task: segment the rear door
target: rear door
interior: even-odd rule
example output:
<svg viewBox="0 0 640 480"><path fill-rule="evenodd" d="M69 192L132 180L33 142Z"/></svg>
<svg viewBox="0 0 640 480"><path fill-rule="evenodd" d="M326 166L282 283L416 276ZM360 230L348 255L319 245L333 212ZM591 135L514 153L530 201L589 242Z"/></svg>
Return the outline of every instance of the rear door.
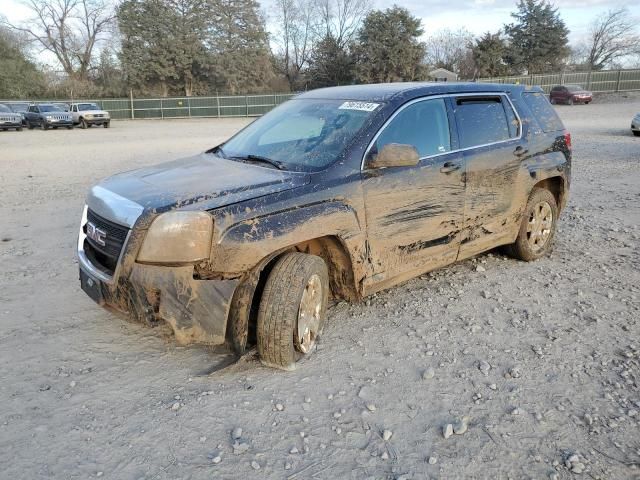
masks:
<svg viewBox="0 0 640 480"><path fill-rule="evenodd" d="M458 251L464 201L464 166L461 153L457 152L457 140L452 134L453 126L453 113L445 97L420 99L400 108L374 138L369 150L369 155L373 155L389 143L413 145L421 158L417 165L374 169L364 163L363 180L369 252L369 257L374 275L365 282L365 291L370 292L424 272L455 261Z"/></svg>
<svg viewBox="0 0 640 480"><path fill-rule="evenodd" d="M517 223L522 205L514 205L514 198L520 197L516 194L526 186L525 178L526 170L522 166L528 152L522 139L522 127L521 122L506 94L486 93L488 94L452 96L452 100L460 144L466 166L466 186L464 212L464 230L461 241L459 258L468 257L510 241L514 225Z"/></svg>

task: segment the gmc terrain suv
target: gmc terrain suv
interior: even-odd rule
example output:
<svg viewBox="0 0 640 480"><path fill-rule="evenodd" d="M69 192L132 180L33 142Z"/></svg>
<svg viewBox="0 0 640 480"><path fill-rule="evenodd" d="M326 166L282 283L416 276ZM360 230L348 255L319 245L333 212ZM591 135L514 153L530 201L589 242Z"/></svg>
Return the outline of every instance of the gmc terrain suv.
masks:
<svg viewBox="0 0 640 480"><path fill-rule="evenodd" d="M196 156L112 176L90 189L81 222L78 247L81 288L99 304L125 312L150 325L165 322L171 326L179 343L229 344L239 353L255 341L262 363L280 368L293 369L297 359L312 352L325 324L328 298L356 300L421 274L506 244L513 256L531 262L550 251L559 215L568 198L571 162L571 139L541 89L513 85L397 83L320 89L301 94L250 124L224 143Z"/></svg>

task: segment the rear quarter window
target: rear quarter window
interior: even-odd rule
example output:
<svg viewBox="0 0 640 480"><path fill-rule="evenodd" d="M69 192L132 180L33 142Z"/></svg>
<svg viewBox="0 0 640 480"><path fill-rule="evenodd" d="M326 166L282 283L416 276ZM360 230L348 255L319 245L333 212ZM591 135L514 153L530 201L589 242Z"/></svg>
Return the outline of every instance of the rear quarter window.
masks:
<svg viewBox="0 0 640 480"><path fill-rule="evenodd" d="M565 129L559 117L545 95L541 92L526 92L522 95L525 102L528 106L535 119L544 133L552 132Z"/></svg>

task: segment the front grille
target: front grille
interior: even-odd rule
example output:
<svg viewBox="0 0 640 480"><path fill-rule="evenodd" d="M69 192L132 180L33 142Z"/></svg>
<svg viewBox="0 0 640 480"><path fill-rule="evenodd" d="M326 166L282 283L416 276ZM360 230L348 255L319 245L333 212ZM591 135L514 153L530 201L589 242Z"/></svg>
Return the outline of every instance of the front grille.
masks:
<svg viewBox="0 0 640 480"><path fill-rule="evenodd" d="M0 122L13 122L17 123L20 122L20 117L10 116L3 115L5 116L0 115Z"/></svg>
<svg viewBox="0 0 640 480"><path fill-rule="evenodd" d="M96 228L105 232L104 240L105 246L100 245L94 240L88 237L85 239L85 249L92 262L97 264L96 266L101 267L110 274L112 275L115 270L121 252L126 240L129 230L128 228L101 217L91 210L87 210L87 223L92 223ZM85 225L83 228L85 235L87 230Z"/></svg>
<svg viewBox="0 0 640 480"><path fill-rule="evenodd" d="M70 121L70 117L66 115L49 115L51 116L53 120L66 121Z"/></svg>

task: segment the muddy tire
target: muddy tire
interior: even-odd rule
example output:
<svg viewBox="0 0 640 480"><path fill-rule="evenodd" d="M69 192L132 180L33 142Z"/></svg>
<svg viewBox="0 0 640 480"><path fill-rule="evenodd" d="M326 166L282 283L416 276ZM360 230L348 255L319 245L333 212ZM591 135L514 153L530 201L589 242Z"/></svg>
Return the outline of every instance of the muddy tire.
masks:
<svg viewBox="0 0 640 480"><path fill-rule="evenodd" d="M528 200L516 241L507 248L508 253L515 257L524 261L534 261L548 254L551 249L556 230L558 215L558 208L554 195L548 190L540 188L534 188Z"/></svg>
<svg viewBox="0 0 640 480"><path fill-rule="evenodd" d="M262 363L268 366L288 370L293 370L298 359L312 352L325 322L329 287L328 272L325 262L318 256L296 252L283 255L277 262L270 273L264 288L259 308L257 323L257 346Z"/></svg>

